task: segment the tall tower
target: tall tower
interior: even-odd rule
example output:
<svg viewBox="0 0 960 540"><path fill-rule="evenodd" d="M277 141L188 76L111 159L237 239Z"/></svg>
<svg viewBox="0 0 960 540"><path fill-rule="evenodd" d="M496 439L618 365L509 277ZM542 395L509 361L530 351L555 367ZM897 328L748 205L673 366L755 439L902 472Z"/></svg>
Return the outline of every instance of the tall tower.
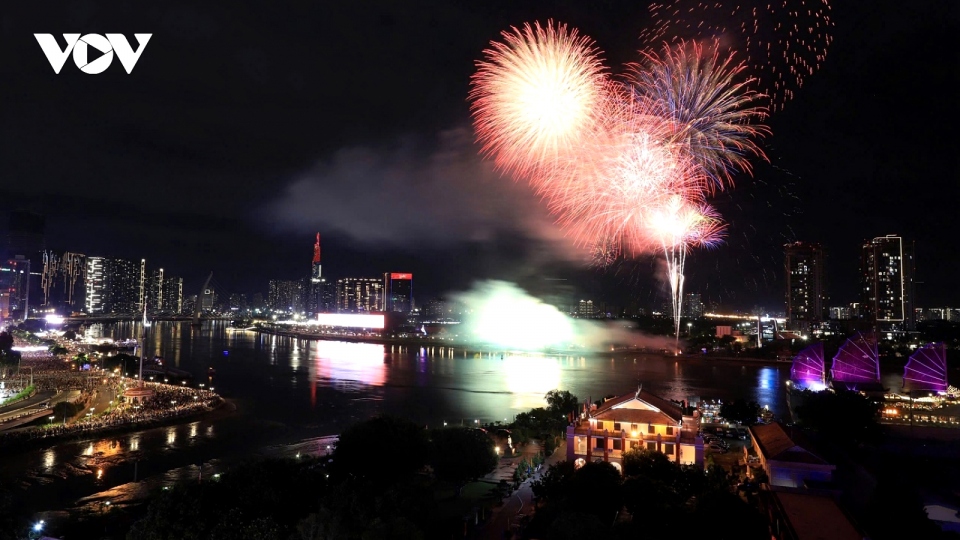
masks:
<svg viewBox="0 0 960 540"><path fill-rule="evenodd" d="M804 242L785 244L786 302L787 321L790 329L807 332L813 324L825 319L826 300L824 278L824 253L820 244Z"/></svg>
<svg viewBox="0 0 960 540"><path fill-rule="evenodd" d="M310 279L306 284L307 290L307 295L306 310L312 314L322 313L330 310L329 302L325 300L325 295L330 286L322 275L321 262L320 232L317 232L314 247Z"/></svg>
<svg viewBox="0 0 960 540"><path fill-rule="evenodd" d="M314 250L312 263L311 280L312 283L320 283L322 279L321 264L320 232L317 232L316 237L316 241L314 245Z"/></svg>
<svg viewBox="0 0 960 540"><path fill-rule="evenodd" d="M899 235L888 235L867 241L862 246L861 268L862 290L862 319L865 325L881 333L902 333L914 329L913 291L914 275L914 262L913 245L906 243Z"/></svg>

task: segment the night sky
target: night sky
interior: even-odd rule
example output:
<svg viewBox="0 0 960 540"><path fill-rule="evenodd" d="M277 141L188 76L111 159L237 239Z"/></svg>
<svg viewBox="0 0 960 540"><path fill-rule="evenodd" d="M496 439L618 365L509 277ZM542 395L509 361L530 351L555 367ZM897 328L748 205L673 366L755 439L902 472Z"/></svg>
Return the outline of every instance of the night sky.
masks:
<svg viewBox="0 0 960 540"><path fill-rule="evenodd" d="M103 256L141 258L184 278L188 293L212 271L222 292L265 292L268 279L297 279L309 273L314 233L322 233L324 273L330 277L376 275L386 271L414 272L418 301L487 278L512 279L545 295L563 278L574 293L613 300L627 295L649 304L663 291L656 260L641 259L605 271L589 270L526 186L501 177L477 156L466 98L474 64L490 41L511 25L551 18L571 24L596 40L612 67L637 59L638 35L651 22L644 1L466 1L393 2L18 2L2 7L0 211L24 208L47 215L46 247ZM958 96L960 3L949 1L885 1L837 3L832 9L834 39L823 67L769 123L774 135L762 141L771 163L757 163L754 177L738 176L735 188L713 201L730 224L728 243L712 252L695 252L688 260L688 291L701 293L727 308L783 310L783 243L795 240L822 242L827 249L831 305L855 301L859 245L866 238L897 233L916 240L918 306L960 305L957 272ZM101 75L84 75L69 59L57 76L32 35L92 33L154 34L131 75L117 61Z"/></svg>

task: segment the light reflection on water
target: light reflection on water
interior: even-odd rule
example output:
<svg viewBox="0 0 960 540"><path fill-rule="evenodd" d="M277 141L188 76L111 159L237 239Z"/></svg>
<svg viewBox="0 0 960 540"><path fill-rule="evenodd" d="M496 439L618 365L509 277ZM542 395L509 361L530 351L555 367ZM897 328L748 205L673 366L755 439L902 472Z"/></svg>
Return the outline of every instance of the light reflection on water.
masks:
<svg viewBox="0 0 960 540"><path fill-rule="evenodd" d="M561 388L561 374L560 359L553 357L521 356L512 355L504 358L503 363L503 369L506 388L513 395L511 405L513 409L526 410L543 406L543 398L546 393L553 389Z"/></svg>
<svg viewBox="0 0 960 540"><path fill-rule="evenodd" d="M711 361L699 358L667 358L632 354L597 357L577 356L510 355L488 350L478 353L445 346L420 347L304 340L246 332L227 331L224 324L209 324L200 330L191 329L188 323L156 322L145 354L178 359L179 368L193 373L196 381L215 388L238 408L216 420L196 419L177 425L147 429L128 434L99 437L91 441L55 443L48 448L5 458L0 470L6 478L43 472L52 476L53 486L69 485L71 489L49 492L44 503L56 508L68 506L81 497L116 489L125 493L146 482L170 482L180 478L198 478L207 475L210 460L241 459L272 445L290 445L337 433L345 426L383 412L403 416L425 425L441 425L443 421L502 421L544 403L543 394L555 388L566 389L585 400L634 391L638 384L669 399L745 397L767 406L779 414L783 408L782 386L790 367ZM99 334L117 339L138 335L140 324L122 323L100 327ZM104 470L99 484L95 479L97 468Z"/></svg>

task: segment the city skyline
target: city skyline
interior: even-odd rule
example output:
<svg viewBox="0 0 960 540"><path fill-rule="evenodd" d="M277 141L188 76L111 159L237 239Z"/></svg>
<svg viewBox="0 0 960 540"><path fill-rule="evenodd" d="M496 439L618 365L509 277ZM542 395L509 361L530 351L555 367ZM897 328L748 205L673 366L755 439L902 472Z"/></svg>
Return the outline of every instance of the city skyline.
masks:
<svg viewBox="0 0 960 540"><path fill-rule="evenodd" d="M399 6L292 8L300 22L284 34L252 32L260 11L238 6L230 23L220 17L223 6L106 9L103 4L57 14L26 6L11 7L4 47L14 52L6 68L17 73L2 90L10 111L2 154L8 181L0 187L7 211L25 207L47 216L47 249L157 262L184 279L184 296L194 294L210 271L229 291L264 292L269 279L298 279L307 274L311 239L319 229L324 241L324 274L337 277L376 276L395 267L418 275L418 296L437 297L490 277L525 282L564 277L594 299L625 296L653 306L664 293L657 260L643 259L602 272L585 267L585 256L569 245L525 185L502 178L477 158L465 95L476 57L503 28L530 20L561 19L597 39L613 64L632 59L649 17L644 4L614 2L595 7L557 1L531 11L501 3L470 7L423 1L418 18ZM953 176L947 122L931 126L904 102L923 79L925 98L934 100L949 87L950 44L949 5L880 2L867 11L852 5L833 6L834 40L823 66L770 121L775 135L761 142L772 163L756 162L754 177L738 175L735 188L718 194L712 201L730 224L725 246L691 255L687 289L731 308L783 306L783 244L796 241L821 243L830 254L829 293L835 306L858 300L860 247L868 239L895 233L916 242L916 306L927 308L960 303L950 279L952 235L918 216L948 214L952 200L938 195ZM69 69L55 76L31 34L74 32L154 32L154 39L131 74L109 71L95 78ZM222 76L214 77L208 68L224 60ZM63 150L39 161L49 147Z"/></svg>

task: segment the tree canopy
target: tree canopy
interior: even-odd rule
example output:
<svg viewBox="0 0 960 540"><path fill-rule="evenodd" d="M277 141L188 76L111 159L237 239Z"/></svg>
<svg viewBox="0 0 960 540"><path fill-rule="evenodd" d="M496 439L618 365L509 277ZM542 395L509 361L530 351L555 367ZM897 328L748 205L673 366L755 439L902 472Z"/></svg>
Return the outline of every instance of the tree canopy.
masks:
<svg viewBox="0 0 960 540"><path fill-rule="evenodd" d="M745 425L752 425L756 424L761 413L761 408L759 404L753 401L739 400L735 400L722 403L720 410L720 416L729 421Z"/></svg>
<svg viewBox="0 0 960 540"><path fill-rule="evenodd" d="M341 433L335 445L331 470L334 474L362 478L367 478L377 483L391 483L422 470L428 462L429 442L424 428L405 419L385 415L352 425Z"/></svg>
<svg viewBox="0 0 960 540"><path fill-rule="evenodd" d="M478 429L455 427L432 430L431 436L431 452L430 463L436 476L441 479L453 483L459 491L466 482L482 476L493 470L499 461L493 443L486 433Z"/></svg>
<svg viewBox="0 0 960 540"><path fill-rule="evenodd" d="M841 390L833 391L826 390L818 392L805 391L801 405L796 408L797 421L803 427L814 431L826 438L842 444L853 444L878 441L881 435L879 424L880 404L857 392Z"/></svg>

